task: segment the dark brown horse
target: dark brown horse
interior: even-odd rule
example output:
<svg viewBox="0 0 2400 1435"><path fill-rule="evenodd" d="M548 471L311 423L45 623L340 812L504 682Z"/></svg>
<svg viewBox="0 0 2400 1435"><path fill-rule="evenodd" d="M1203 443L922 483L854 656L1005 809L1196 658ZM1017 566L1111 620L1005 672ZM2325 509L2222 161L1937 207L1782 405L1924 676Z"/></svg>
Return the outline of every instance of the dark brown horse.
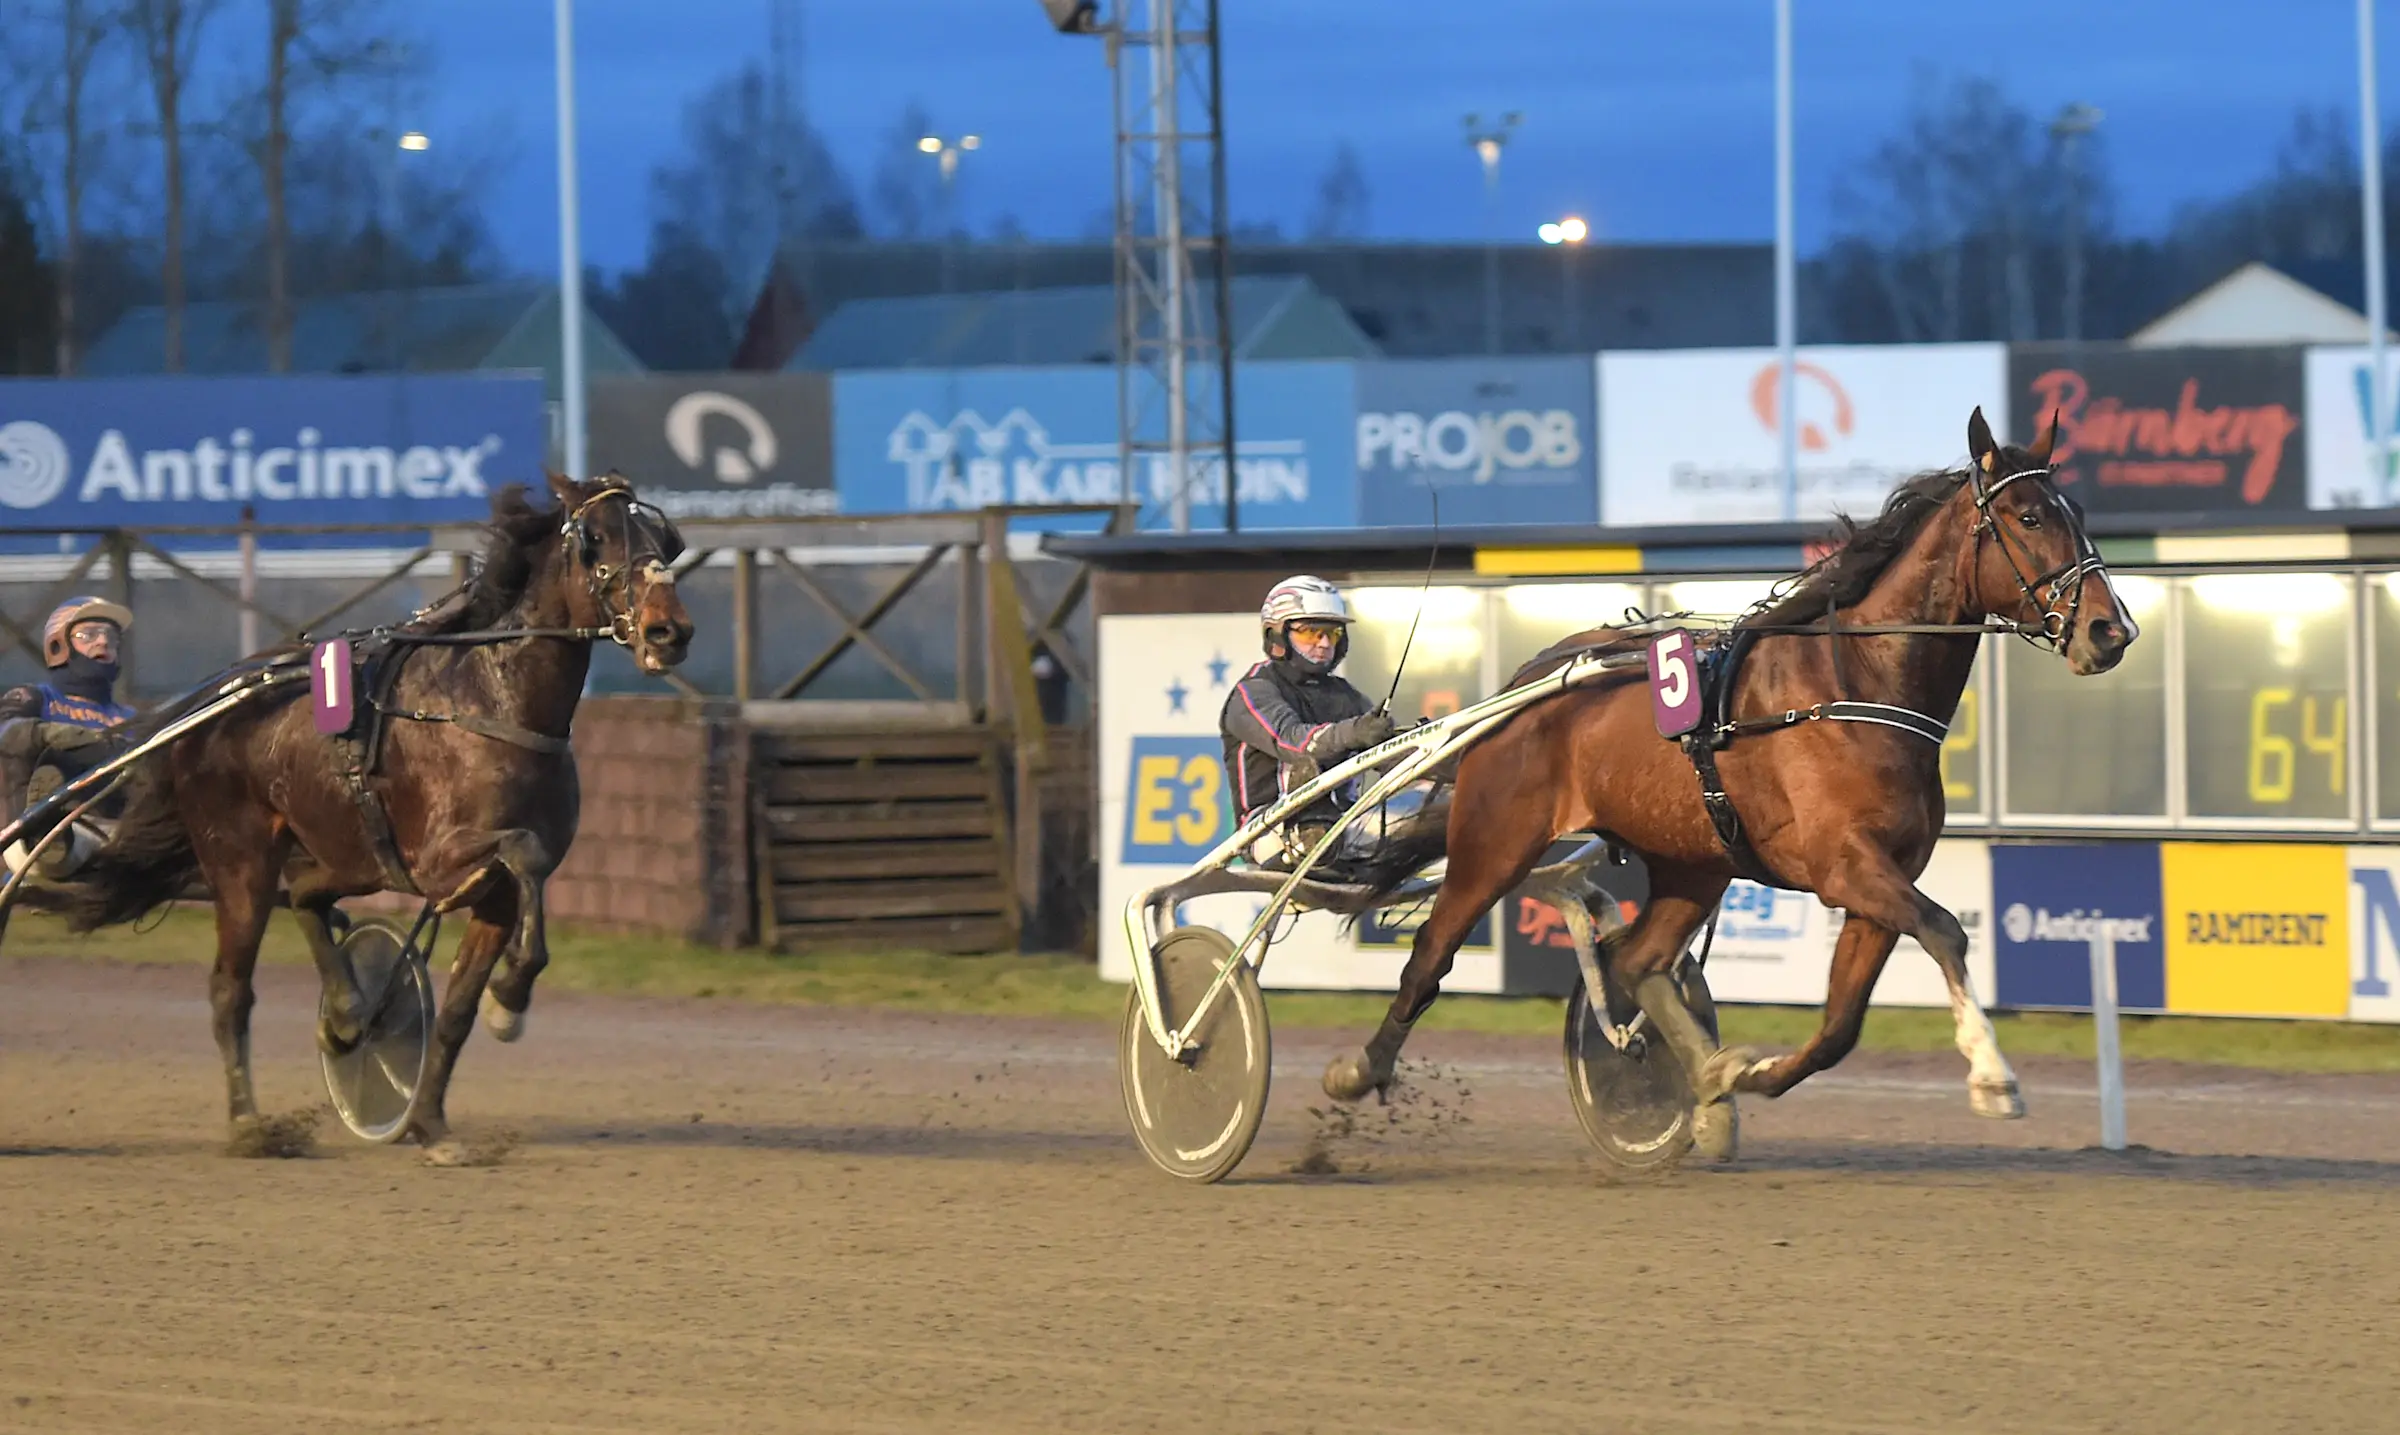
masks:
<svg viewBox="0 0 2400 1435"><path fill-rule="evenodd" d="M1446 823L1378 865L1387 887L1447 849L1448 870L1406 965L1390 1014L1362 1053L1337 1058L1324 1077L1329 1094L1351 1100L1387 1085L1412 1024L1432 1003L1464 935L1563 833L1606 832L1644 857L1653 896L1635 923L1608 943L1609 976L1668 1038L1704 1103L1738 1091L1778 1095L1847 1054L1857 1039L1872 988L1900 934L1917 938L1946 976L1976 1112L1994 1117L2023 1115L2017 1084L1967 978L1965 929L1915 885L1944 826L1938 741L1874 721L1806 721L1812 707L1844 700L1887 705L1947 723L1969 676L1980 642L1972 627L1988 617L2013 621L2057 650L2078 675L2109 670L2137 635L2083 531L2080 513L2053 488L2047 466L2057 422L2029 449L1998 447L1978 409L1968 424L1971 467L1914 478L1774 606L1743 621L1759 630L1731 697L1730 718L1767 726L1789 711L1804 719L1735 740L1715 758L1750 847L1770 877L1844 911L1821 1028L1800 1050L1776 1059L1718 1046L1685 1004L1670 972L1737 873L1736 862L1705 809L1692 761L1656 732L1649 695L1638 681L1575 689L1527 710L1460 760ZM1563 660L1557 655L1611 644L1611 629L1570 637L1516 676L1520 683ZM1831 635L1829 612L1842 628L1913 629Z"/></svg>
<svg viewBox="0 0 2400 1435"><path fill-rule="evenodd" d="M546 963L542 885L567 854L579 821L576 769L566 742L597 635L624 642L645 672L660 673L682 660L693 632L669 567L681 544L669 524L614 476L588 484L552 477L558 508L537 508L513 485L496 495L485 561L467 588L402 631L416 636L453 635L454 644L403 643L390 650L400 669L383 709L393 714L370 785L388 814L389 844L377 841L333 741L315 731L309 702L286 696L235 709L144 760L126 814L105 846L57 899L80 930L132 920L204 880L216 904L218 951L210 992L235 1127L258 1120L248 1054L253 970L264 928L284 887L336 1013L320 1024L319 1043L337 1052L358 1040L358 997L330 928L336 900L409 886L443 909L471 913L441 1000L434 1051L413 1131L437 1165L457 1159L443 1110L448 1079L482 998L496 1036L509 1041L521 1033L534 982Z"/></svg>

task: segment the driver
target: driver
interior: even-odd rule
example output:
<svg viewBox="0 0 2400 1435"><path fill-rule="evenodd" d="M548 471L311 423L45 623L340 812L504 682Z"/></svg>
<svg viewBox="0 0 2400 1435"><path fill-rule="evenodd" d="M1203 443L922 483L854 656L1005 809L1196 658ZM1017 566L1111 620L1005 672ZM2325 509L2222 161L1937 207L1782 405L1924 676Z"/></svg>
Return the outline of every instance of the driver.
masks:
<svg viewBox="0 0 2400 1435"><path fill-rule="evenodd" d="M1339 589L1321 578L1301 574L1276 584L1260 610L1265 661L1255 664L1232 688L1221 716L1226 764L1242 822L1330 767L1393 736L1395 725L1367 696L1333 672L1347 654L1351 614ZM1289 830L1303 850L1314 846L1338 817L1341 805L1332 796L1292 818ZM1375 840L1362 823L1346 831L1343 851L1330 857L1361 855Z"/></svg>
<svg viewBox="0 0 2400 1435"><path fill-rule="evenodd" d="M89 595L67 600L50 614L44 625L42 655L50 680L0 693L0 801L11 817L108 759L116 751L112 732L136 714L113 698L123 637L133 617L126 607ZM65 875L86 853L86 835L80 831L45 852L42 864L47 875ZM15 870L44 833L28 831L4 854L8 866Z"/></svg>

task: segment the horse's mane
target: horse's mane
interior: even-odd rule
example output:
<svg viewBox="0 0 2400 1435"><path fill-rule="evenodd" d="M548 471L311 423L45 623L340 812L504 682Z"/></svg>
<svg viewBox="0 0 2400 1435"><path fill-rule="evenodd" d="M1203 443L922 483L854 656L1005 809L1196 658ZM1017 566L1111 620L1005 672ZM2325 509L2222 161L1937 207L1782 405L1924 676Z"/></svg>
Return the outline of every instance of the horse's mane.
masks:
<svg viewBox="0 0 2400 1435"><path fill-rule="evenodd" d="M1838 515L1834 550L1795 576L1770 606L1741 620L1741 625L1777 625L1809 622L1822 618L1829 608L1847 607L1862 600L1884 572L1967 477L1964 469L1926 471L1904 481L1891 492L1877 516L1863 525Z"/></svg>
<svg viewBox="0 0 2400 1435"><path fill-rule="evenodd" d="M533 576L542 542L557 531L559 515L555 508L537 508L528 498L525 486L510 483L493 495L489 534L480 562L464 591L462 601L447 603L426 627L431 632L471 631L495 627L519 605Z"/></svg>

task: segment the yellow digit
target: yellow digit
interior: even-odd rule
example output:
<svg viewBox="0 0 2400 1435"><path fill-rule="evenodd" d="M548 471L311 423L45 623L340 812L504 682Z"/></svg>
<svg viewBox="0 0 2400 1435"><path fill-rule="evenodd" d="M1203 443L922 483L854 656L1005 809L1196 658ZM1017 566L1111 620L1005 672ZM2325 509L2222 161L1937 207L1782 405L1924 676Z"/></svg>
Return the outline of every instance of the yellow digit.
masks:
<svg viewBox="0 0 2400 1435"><path fill-rule="evenodd" d="M2255 692L2251 708L2248 772L2249 800L2262 804L2280 804L2292 798L2296 748L2290 739L2274 732L2270 726L2273 710L2291 704L2294 694L2287 688L2265 688Z"/></svg>
<svg viewBox="0 0 2400 1435"><path fill-rule="evenodd" d="M1971 801L1977 796L1974 778L1952 781L1950 761L1954 751L1972 758L1979 741L1979 711L1976 690L1971 686L1963 690L1948 734L1940 748L1939 767L1945 797L1952 800Z"/></svg>
<svg viewBox="0 0 2400 1435"><path fill-rule="evenodd" d="M2344 768L2346 752L2346 697L2337 696L2331 700L2332 714L2328 727L2320 733L2316 725L2318 700L2312 696L2303 700L2302 742L2306 749L2327 759L2329 792L2336 797L2344 795Z"/></svg>
<svg viewBox="0 0 2400 1435"><path fill-rule="evenodd" d="M1176 835L1186 844L1196 846L1212 844L1220 832L1220 804L1223 785L1222 768L1217 758L1201 755L1187 760L1182 769L1184 800L1175 818Z"/></svg>
<svg viewBox="0 0 2400 1435"><path fill-rule="evenodd" d="M1174 785L1179 762L1172 754L1155 754L1141 758L1137 764L1134 779L1133 840L1136 846L1170 846L1175 840L1171 819L1178 792Z"/></svg>

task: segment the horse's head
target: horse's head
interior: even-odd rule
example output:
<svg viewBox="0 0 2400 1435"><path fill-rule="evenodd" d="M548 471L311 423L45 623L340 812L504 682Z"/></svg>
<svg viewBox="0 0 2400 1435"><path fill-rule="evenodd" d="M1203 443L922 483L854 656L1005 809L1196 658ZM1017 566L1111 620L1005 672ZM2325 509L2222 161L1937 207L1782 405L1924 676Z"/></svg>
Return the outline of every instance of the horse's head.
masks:
<svg viewBox="0 0 2400 1435"><path fill-rule="evenodd" d="M613 640L628 648L643 671L658 675L684 661L695 628L677 592L672 563L683 551L682 537L665 514L638 499L629 481L612 472L585 484L554 474L548 480L560 504L567 579L564 586L575 626L606 629Z"/></svg>
<svg viewBox="0 0 2400 1435"><path fill-rule="evenodd" d="M1967 425L1971 460L1967 491L1976 510L1973 589L1982 612L2036 626L2077 675L2093 675L2114 668L2140 630L2120 602L2095 546L2086 535L2081 507L2056 489L2049 465L2059 426L2056 414L2031 447L2002 446L1995 441L1979 407Z"/></svg>

